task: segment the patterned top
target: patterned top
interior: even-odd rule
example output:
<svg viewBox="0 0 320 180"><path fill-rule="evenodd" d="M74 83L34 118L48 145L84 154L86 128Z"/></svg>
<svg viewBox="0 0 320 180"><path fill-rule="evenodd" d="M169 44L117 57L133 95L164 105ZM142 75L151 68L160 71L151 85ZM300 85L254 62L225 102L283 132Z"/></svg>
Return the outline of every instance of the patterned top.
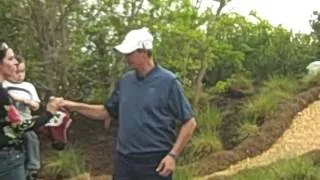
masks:
<svg viewBox="0 0 320 180"><path fill-rule="evenodd" d="M49 112L45 111L39 116L35 116L31 117L29 116L25 116L21 113L15 108L16 102L12 101L9 96L6 89L4 89L1 83L0 88L0 147L14 145L21 145L23 142L23 135L25 131L33 130L47 123L51 119L53 115Z"/></svg>

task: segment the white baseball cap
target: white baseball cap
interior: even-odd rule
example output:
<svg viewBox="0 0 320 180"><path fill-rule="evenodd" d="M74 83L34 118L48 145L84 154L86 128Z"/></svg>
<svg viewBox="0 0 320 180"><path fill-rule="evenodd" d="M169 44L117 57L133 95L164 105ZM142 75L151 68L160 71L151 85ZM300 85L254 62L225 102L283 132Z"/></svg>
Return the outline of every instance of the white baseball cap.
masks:
<svg viewBox="0 0 320 180"><path fill-rule="evenodd" d="M152 35L146 27L143 27L139 29L132 30L126 35L124 41L123 39L122 43L114 47L116 50L123 54L128 54L133 52L138 49L152 49L153 45L153 37Z"/></svg>

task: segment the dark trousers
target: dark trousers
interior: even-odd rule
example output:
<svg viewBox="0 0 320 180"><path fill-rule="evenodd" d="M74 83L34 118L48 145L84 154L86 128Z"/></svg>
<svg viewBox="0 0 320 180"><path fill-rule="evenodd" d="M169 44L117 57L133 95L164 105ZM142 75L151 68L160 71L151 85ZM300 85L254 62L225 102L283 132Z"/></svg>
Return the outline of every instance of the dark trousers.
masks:
<svg viewBox="0 0 320 180"><path fill-rule="evenodd" d="M0 180L25 180L24 161L24 156L23 151L14 149L13 148L9 148L7 149L0 149Z"/></svg>
<svg viewBox="0 0 320 180"><path fill-rule="evenodd" d="M127 156L117 152L115 155L115 160L113 176L113 180L172 180L172 174L167 177L163 177L159 175L156 171L156 169L161 160L165 157L167 153L155 153L143 155L133 155Z"/></svg>

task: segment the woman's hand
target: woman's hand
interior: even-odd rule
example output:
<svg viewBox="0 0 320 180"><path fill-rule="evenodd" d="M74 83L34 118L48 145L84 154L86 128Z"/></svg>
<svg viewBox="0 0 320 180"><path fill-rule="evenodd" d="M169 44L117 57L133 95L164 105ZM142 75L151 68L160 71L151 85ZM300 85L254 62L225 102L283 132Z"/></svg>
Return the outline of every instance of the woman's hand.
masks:
<svg viewBox="0 0 320 180"><path fill-rule="evenodd" d="M48 101L46 108L48 109L46 110L53 114L57 113L55 112L58 111L61 105L61 103L63 100L63 98L59 97L50 97L49 102Z"/></svg>

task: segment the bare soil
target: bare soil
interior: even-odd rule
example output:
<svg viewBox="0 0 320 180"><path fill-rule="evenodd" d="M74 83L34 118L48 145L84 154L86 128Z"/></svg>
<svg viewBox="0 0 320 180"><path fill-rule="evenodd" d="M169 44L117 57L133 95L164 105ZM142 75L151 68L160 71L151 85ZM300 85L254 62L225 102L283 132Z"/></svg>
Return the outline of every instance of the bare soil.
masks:
<svg viewBox="0 0 320 180"><path fill-rule="evenodd" d="M75 145L84 155L87 161L92 179L90 180L109 179L112 173L113 167L113 160L116 142L116 138L117 122L113 121L107 131L104 127L104 123L102 121L90 120L84 117L80 116L75 116L69 132L69 136L70 144ZM51 147L50 140L46 137L40 135L41 143L42 162L46 161L46 157L54 150ZM46 180L51 179L47 177L41 177Z"/></svg>

